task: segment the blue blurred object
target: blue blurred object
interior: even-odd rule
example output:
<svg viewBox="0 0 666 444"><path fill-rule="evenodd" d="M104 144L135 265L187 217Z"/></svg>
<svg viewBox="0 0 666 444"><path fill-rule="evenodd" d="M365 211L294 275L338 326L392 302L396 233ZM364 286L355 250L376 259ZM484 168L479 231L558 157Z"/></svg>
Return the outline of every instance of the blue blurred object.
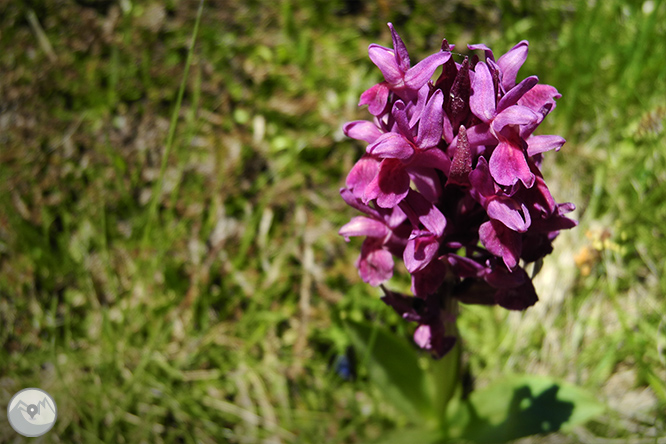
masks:
<svg viewBox="0 0 666 444"><path fill-rule="evenodd" d="M344 354L340 354L335 357L334 363L333 367L336 374L346 381L352 380L356 377L354 352L352 348L348 348Z"/></svg>

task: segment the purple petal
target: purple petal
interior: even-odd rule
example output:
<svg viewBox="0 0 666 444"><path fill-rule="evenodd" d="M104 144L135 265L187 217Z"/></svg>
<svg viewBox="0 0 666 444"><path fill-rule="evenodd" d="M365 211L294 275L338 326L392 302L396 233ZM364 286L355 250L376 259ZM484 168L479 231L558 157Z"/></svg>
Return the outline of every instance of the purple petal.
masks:
<svg viewBox="0 0 666 444"><path fill-rule="evenodd" d="M456 336L444 336L443 334L438 338L434 338L431 342L431 352L432 356L436 359L440 359L452 350L455 346L458 340Z"/></svg>
<svg viewBox="0 0 666 444"><path fill-rule="evenodd" d="M527 273L520 267L515 268L517 269L511 270L507 269L503 263L491 261L491 270L484 275L484 280L496 289L506 289L519 287L529 280Z"/></svg>
<svg viewBox="0 0 666 444"><path fill-rule="evenodd" d="M527 154L530 156L553 150L559 151L561 147L566 141L565 139L559 136L553 135L541 135L537 136L532 136L527 139Z"/></svg>
<svg viewBox="0 0 666 444"><path fill-rule="evenodd" d="M492 133L488 124L484 123L480 123L471 127L466 130L469 143L472 146L485 145L489 145L497 143L497 139Z"/></svg>
<svg viewBox="0 0 666 444"><path fill-rule="evenodd" d="M356 264L359 270L359 274L363 281L373 286L377 286L391 278L393 273L394 263L391 253L381 248L381 240L374 238L366 238L362 246L361 254Z"/></svg>
<svg viewBox="0 0 666 444"><path fill-rule="evenodd" d="M387 226L382 222L362 216L357 216L352 218L350 222L346 224L339 230L339 234L345 238L345 240L349 241L349 237L354 236L366 236L378 238L385 238L390 232Z"/></svg>
<svg viewBox="0 0 666 444"><path fill-rule="evenodd" d="M531 220L528 212L524 205L521 207L517 202L510 198L505 196L499 196L488 201L486 210L489 217L502 223L508 228L514 231L522 233L526 232L530 225Z"/></svg>
<svg viewBox="0 0 666 444"><path fill-rule="evenodd" d="M476 168L469 174L469 179L472 186L472 194L477 201L483 205L484 205L486 199L495 195L495 188L492 176L490 174L488 163L484 157L479 157Z"/></svg>
<svg viewBox="0 0 666 444"><path fill-rule="evenodd" d="M540 220L538 226L538 230L544 232L557 232L564 229L570 229L575 227L578 225L577 221L573 220L561 215L555 214L550 217L544 220Z"/></svg>
<svg viewBox="0 0 666 444"><path fill-rule="evenodd" d="M487 123L491 121L495 115L496 107L495 99L496 93L494 88L492 76L487 66L484 62L478 62L475 68L475 74L471 83L472 89L472 93L470 97L470 108L473 114L483 121Z"/></svg>
<svg viewBox="0 0 666 444"><path fill-rule="evenodd" d="M367 185L378 175L380 162L376 159L369 156L364 156L352 167L346 179L346 185L355 197L362 199Z"/></svg>
<svg viewBox="0 0 666 444"><path fill-rule="evenodd" d="M447 155L441 150L437 148L434 148L424 151L417 152L410 163L410 168L419 167L423 167L437 169L447 174L449 171L451 162Z"/></svg>
<svg viewBox="0 0 666 444"><path fill-rule="evenodd" d="M389 89L385 81L375 85L361 94L358 106L369 105L368 110L372 115L377 116L383 113L388 101Z"/></svg>
<svg viewBox="0 0 666 444"><path fill-rule="evenodd" d="M483 305L496 305L495 296L498 290L486 282L478 279L468 278L463 280L463 282L455 286L453 290L452 296L464 304Z"/></svg>
<svg viewBox="0 0 666 444"><path fill-rule="evenodd" d="M361 140L371 143L375 142L376 139L382 135L382 133L373 122L362 120L354 121L346 123L343 127L343 132L349 137L354 139Z"/></svg>
<svg viewBox="0 0 666 444"><path fill-rule="evenodd" d="M575 210L576 208L575 204L567 202L568 203L557 204L558 209L558 213L561 214L566 214Z"/></svg>
<svg viewBox="0 0 666 444"><path fill-rule="evenodd" d="M544 257L553 251L552 241L549 235L551 233L527 233L523 239L523 248L521 252L521 259L528 263L536 261Z"/></svg>
<svg viewBox="0 0 666 444"><path fill-rule="evenodd" d="M358 210L373 217L377 219L381 219L381 216L377 210L366 205L347 188L341 188L340 191L341 196L346 203L353 208ZM393 229L394 225L387 224Z"/></svg>
<svg viewBox="0 0 666 444"><path fill-rule="evenodd" d="M422 149L426 149L437 146L441 140L443 127L443 111L442 107L443 101L443 94L441 90L437 90L429 100L421 115L419 122L418 133L416 139L417 145Z"/></svg>
<svg viewBox="0 0 666 444"><path fill-rule="evenodd" d="M420 193L429 201L434 203L438 201L442 194L441 182L440 178L435 169L423 167L412 167L410 164L408 171L410 178Z"/></svg>
<svg viewBox="0 0 666 444"><path fill-rule="evenodd" d="M548 216L555 212L557 203L552 196L541 174L537 172L535 175L535 182L534 186L524 190L520 190L516 198L529 203L529 207L534 209L541 214L538 214L537 217Z"/></svg>
<svg viewBox="0 0 666 444"><path fill-rule="evenodd" d="M488 67L493 79L493 83L495 87L497 94L497 101L501 97L500 93L504 93L506 92L502 86L500 82L501 73L501 69L494 60L487 60Z"/></svg>
<svg viewBox="0 0 666 444"><path fill-rule="evenodd" d="M412 282L411 289L414 295L423 298L429 295L436 293L443 282L447 272L447 265L440 260L433 260L430 264L423 269L412 274Z"/></svg>
<svg viewBox="0 0 666 444"><path fill-rule="evenodd" d="M439 244L435 236L427 232L421 234L417 234L413 239L408 240L403 256L403 260L406 268L411 273L424 269L432 260L435 256L439 248Z"/></svg>
<svg viewBox="0 0 666 444"><path fill-rule="evenodd" d="M393 229L398 228L402 223L406 221L407 217L401 209L397 206L389 210L383 209L379 210L384 214L383 218L387 226ZM410 235L406 232L405 239ZM396 234L394 231L394 235Z"/></svg>
<svg viewBox="0 0 666 444"><path fill-rule="evenodd" d="M489 166L490 172L494 180L500 185L511 186L515 184L520 179L527 188L531 188L535 180L535 176L530 170L523 149L510 142L502 141L498 145L493 152L490 159Z"/></svg>
<svg viewBox="0 0 666 444"><path fill-rule="evenodd" d="M425 85L419 89L417 95L417 101L415 105L411 111L411 116L409 122L409 128L414 127L422 116L428 101L428 97L430 94L430 85Z"/></svg>
<svg viewBox="0 0 666 444"><path fill-rule="evenodd" d="M451 121L449 117L446 113L443 113L443 125L442 136L447 144L451 143L454 137L453 132L453 127Z"/></svg>
<svg viewBox="0 0 666 444"><path fill-rule="evenodd" d="M510 106L515 105L522 96L535 86L538 82L538 78L535 76L530 76L522 81L517 85L505 94L499 102L497 108L498 113Z"/></svg>
<svg viewBox="0 0 666 444"><path fill-rule="evenodd" d="M403 81L404 71L400 69L394 51L385 47L375 44L369 44L369 56L372 61L380 70L384 76L385 80L392 86L397 86L402 85Z"/></svg>
<svg viewBox="0 0 666 444"><path fill-rule="evenodd" d="M473 278L480 277L486 272L486 268L472 259L454 254L448 254L446 257L447 262L451 265L455 274L462 278Z"/></svg>
<svg viewBox="0 0 666 444"><path fill-rule="evenodd" d="M506 289L498 290L495 296L495 301L502 307L511 310L524 310L534 304L539 300L531 280L527 280L524 284L519 287L511 289Z"/></svg>
<svg viewBox="0 0 666 444"><path fill-rule="evenodd" d="M407 195L409 191L410 179L401 161L394 159L387 158L381 162L378 173L365 189L364 198L366 204L370 200L375 199L378 206L382 208L392 208L399 204Z"/></svg>
<svg viewBox="0 0 666 444"><path fill-rule="evenodd" d="M421 313L424 309L416 310L416 306L424 307L421 300L412 296L408 296L404 294L392 291L382 287L385 295L381 297L381 301L393 308L403 319L413 322L420 322L424 321L425 316Z"/></svg>
<svg viewBox="0 0 666 444"><path fill-rule="evenodd" d="M519 70L522 66L526 59L528 54L528 49L529 43L525 40L523 40L506 53L499 58L497 62L502 72L502 85L505 91L508 91L515 86L517 74Z"/></svg>
<svg viewBox="0 0 666 444"><path fill-rule="evenodd" d="M429 56L407 71L404 78L405 85L412 90L418 90L429 81L438 67L446 62L450 58L451 54L448 52L443 52L439 52Z"/></svg>
<svg viewBox="0 0 666 444"><path fill-rule="evenodd" d="M390 29L392 36L393 45L395 52L395 58L397 63L399 67L403 73L409 69L411 65L409 55L407 50L402 40L398 34L395 30L392 24L389 21L388 26Z"/></svg>
<svg viewBox="0 0 666 444"><path fill-rule="evenodd" d="M522 242L521 235L508 228L498 221L490 220L480 225L479 232L479 237L482 243L488 251L496 256L501 257L508 268L512 269L517 266L522 247Z"/></svg>
<svg viewBox="0 0 666 444"><path fill-rule="evenodd" d="M456 336L445 336L445 331L443 321L438 317L424 324L419 325L415 331L413 338L415 343L421 348L430 351L435 359L439 359L453 349L457 341Z"/></svg>
<svg viewBox="0 0 666 444"><path fill-rule="evenodd" d="M391 113L396 123L398 132L400 133L408 139L413 141L413 133L412 128L407 117L406 106L404 102L398 99L394 104Z"/></svg>
<svg viewBox="0 0 666 444"><path fill-rule="evenodd" d="M368 154L370 154L380 158L392 158L406 160L414 154L414 149L410 142L403 136L397 133L390 132L383 134L373 143L369 145L366 150Z"/></svg>
<svg viewBox="0 0 666 444"><path fill-rule="evenodd" d="M569 229L576 226L577 222L563 215L575 209L574 205L570 203L557 204L550 193L542 178L537 174L536 185L532 188L524 191L520 197L530 203L530 209L532 210L533 226L529 232L556 232L563 229Z"/></svg>
<svg viewBox="0 0 666 444"><path fill-rule="evenodd" d="M424 226L429 233L436 235L437 237L441 237L446 227L446 219L439 209L419 193L410 189L408 195L401 203L400 207L416 228L420 224Z"/></svg>
<svg viewBox="0 0 666 444"><path fill-rule="evenodd" d="M468 49L471 50L483 50L485 54L486 59L493 60L494 62L494 55L491 49L484 44L470 44L472 45L467 45Z"/></svg>
<svg viewBox="0 0 666 444"><path fill-rule="evenodd" d="M413 338L415 343L422 349L428 350L432 348L431 341L432 334L431 331L430 326L426 324L422 324L417 327L414 333Z"/></svg>
<svg viewBox="0 0 666 444"><path fill-rule="evenodd" d="M550 85L538 84L527 92L518 102L519 105L525 106L538 113L544 116L546 115L554 109L556 105L555 99L560 98L561 96L557 89Z"/></svg>
<svg viewBox="0 0 666 444"><path fill-rule="evenodd" d="M518 126L529 125L539 120L539 115L538 115L528 107L518 105L514 105L507 108L502 111L496 116L491 125L492 130L497 134L500 134L504 128L509 125Z"/></svg>
<svg viewBox="0 0 666 444"><path fill-rule="evenodd" d="M385 249L391 253L395 257L402 257L410 234L410 230L407 224L397 228L393 231L391 236L385 242Z"/></svg>

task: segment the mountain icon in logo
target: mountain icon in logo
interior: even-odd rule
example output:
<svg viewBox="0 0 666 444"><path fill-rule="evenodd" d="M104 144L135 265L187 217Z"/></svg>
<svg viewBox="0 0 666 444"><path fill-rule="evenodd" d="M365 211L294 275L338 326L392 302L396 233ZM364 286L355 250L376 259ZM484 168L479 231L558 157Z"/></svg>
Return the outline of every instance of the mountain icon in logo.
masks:
<svg viewBox="0 0 666 444"><path fill-rule="evenodd" d="M54 426L57 416L57 408L54 400L48 393L40 389L32 388L22 390L14 395L8 406L8 419L13 429L23 436L32 437L40 436L48 432Z"/></svg>

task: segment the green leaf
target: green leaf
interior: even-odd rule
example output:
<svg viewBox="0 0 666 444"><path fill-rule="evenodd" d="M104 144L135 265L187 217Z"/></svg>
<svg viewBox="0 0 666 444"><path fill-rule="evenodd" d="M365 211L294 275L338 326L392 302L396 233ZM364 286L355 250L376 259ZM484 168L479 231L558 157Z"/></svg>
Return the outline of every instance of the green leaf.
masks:
<svg viewBox="0 0 666 444"><path fill-rule="evenodd" d="M603 412L605 407L591 394L581 388L546 377L529 375L511 377L497 381L487 388L474 392L456 415L450 419L450 424L466 424L455 430L450 430L451 437L462 437L478 443L491 443L503 442L531 435L569 430L574 426L582 424Z"/></svg>
<svg viewBox="0 0 666 444"><path fill-rule="evenodd" d="M361 362L367 362L367 367L372 383L378 387L395 407L412 418L423 424L425 420L434 424L435 416L433 403L429 392L434 388L430 386L430 380L418 363L418 352L409 342L384 328L363 323L347 322L346 325L349 331L352 342L357 349Z"/></svg>
<svg viewBox="0 0 666 444"><path fill-rule="evenodd" d="M403 444L407 443L430 444L438 444L443 442L444 438L441 431L422 427L413 427L405 429L389 431L384 435L372 443L376 444Z"/></svg>

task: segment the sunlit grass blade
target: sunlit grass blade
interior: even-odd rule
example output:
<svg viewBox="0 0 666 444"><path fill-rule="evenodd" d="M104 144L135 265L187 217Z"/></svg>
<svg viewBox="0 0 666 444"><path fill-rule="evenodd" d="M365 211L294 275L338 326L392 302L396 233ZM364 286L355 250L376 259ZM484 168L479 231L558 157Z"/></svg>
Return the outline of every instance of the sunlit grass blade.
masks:
<svg viewBox="0 0 666 444"><path fill-rule="evenodd" d="M193 56L204 4L204 0L200 0L198 9L185 63L183 75L172 113L167 137L162 158L158 177L152 189L142 241L142 246L146 247L149 241L151 232L155 220L157 207L161 197L161 193L165 174L176 131L177 123L186 86L190 67L192 63Z"/></svg>

